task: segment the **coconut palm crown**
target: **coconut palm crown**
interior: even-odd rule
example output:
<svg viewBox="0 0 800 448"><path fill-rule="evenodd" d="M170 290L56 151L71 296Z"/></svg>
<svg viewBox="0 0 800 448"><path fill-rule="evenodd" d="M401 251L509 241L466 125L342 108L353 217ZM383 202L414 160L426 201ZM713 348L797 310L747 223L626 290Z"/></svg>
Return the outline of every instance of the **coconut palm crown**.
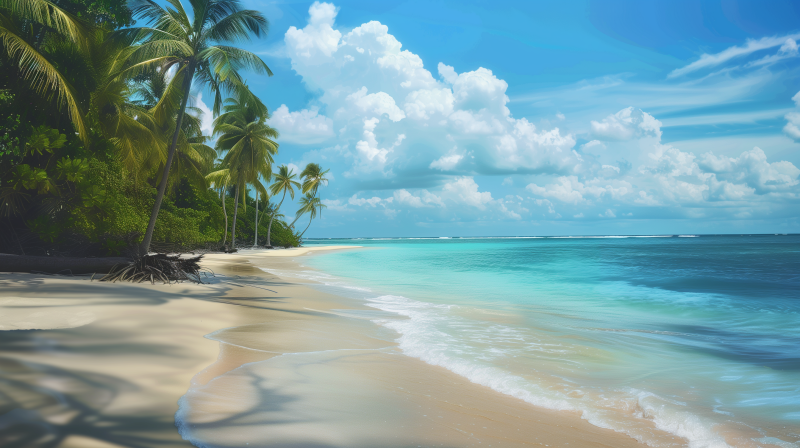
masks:
<svg viewBox="0 0 800 448"><path fill-rule="evenodd" d="M300 175L304 180L302 187L303 194L312 193L312 196L316 196L317 191L320 186L327 184L328 180L325 176L330 170L323 170L319 164L315 163L308 163Z"/></svg>
<svg viewBox="0 0 800 448"><path fill-rule="evenodd" d="M174 130L158 191L146 232L140 247L140 253L148 252L156 221L164 195L190 93L193 85L210 87L215 96L213 113L218 114L222 105L222 91L234 92L245 87L239 71L245 69L272 76L272 72L258 56L250 52L226 44L266 35L269 23L259 11L242 9L238 0L189 0L191 12L187 11L180 0L166 0L167 6L163 7L153 0L132 0L131 6L134 16L149 23L151 26L125 29L120 33L136 33L141 43L131 57L133 64L127 69L134 73L158 66L166 70L174 69L174 76L170 82L178 84L182 93Z"/></svg>
<svg viewBox="0 0 800 448"><path fill-rule="evenodd" d="M27 80L35 92L43 96L54 96L59 107L65 107L72 123L83 141L88 142L87 127L84 118L85 111L81 109L79 96L75 89L48 57L44 54L36 43L37 37L31 24L36 24L53 30L65 40L75 44L82 49L86 49L89 32L82 22L50 1L44 0L0 0L0 51L4 52L13 63L21 78ZM21 27L26 21L29 26Z"/></svg>

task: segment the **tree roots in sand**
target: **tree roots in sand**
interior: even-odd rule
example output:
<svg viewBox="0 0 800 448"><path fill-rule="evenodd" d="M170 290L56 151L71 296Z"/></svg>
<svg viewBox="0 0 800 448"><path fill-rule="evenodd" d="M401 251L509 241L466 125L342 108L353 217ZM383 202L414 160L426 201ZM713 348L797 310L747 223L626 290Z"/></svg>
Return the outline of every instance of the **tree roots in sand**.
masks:
<svg viewBox="0 0 800 448"><path fill-rule="evenodd" d="M173 282L188 281L199 283L203 283L201 279L201 269L199 262L203 255L189 258L181 258L180 255L154 254L137 257L129 263L115 266L110 272L99 280L112 282L121 281L140 283L148 281L153 284L158 281L169 284Z"/></svg>

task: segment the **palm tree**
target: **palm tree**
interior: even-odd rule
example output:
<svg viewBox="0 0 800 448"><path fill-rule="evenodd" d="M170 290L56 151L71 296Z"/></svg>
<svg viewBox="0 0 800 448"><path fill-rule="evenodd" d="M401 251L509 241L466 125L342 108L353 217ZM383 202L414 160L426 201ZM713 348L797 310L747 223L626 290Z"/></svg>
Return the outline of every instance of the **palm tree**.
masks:
<svg viewBox="0 0 800 448"><path fill-rule="evenodd" d="M228 222L228 217L226 209L226 205L227 189L231 182L229 169L217 169L206 176L206 180L215 188L220 188L220 196L222 204L224 219L224 235L222 241L223 245L227 242Z"/></svg>
<svg viewBox="0 0 800 448"><path fill-rule="evenodd" d="M268 194L258 178L271 181L273 157L278 152L278 145L273 139L278 137L278 132L266 124L266 109L263 109L245 95L240 95L239 98L226 100L225 112L214 121L214 134L221 134L217 142L217 152L226 153L222 161L222 168L228 171L231 183L236 187L234 217L232 232L232 247L235 247L235 233L240 191L245 190L248 184L253 185L257 193Z"/></svg>
<svg viewBox="0 0 800 448"><path fill-rule="evenodd" d="M300 239L310 226L311 222L317 215L317 212L319 209L320 217L322 209L328 207L317 197L315 197L310 194L306 194L300 201L301 208L297 212L297 219L301 216L306 213L310 213L310 217L308 225L300 235Z"/></svg>
<svg viewBox="0 0 800 448"><path fill-rule="evenodd" d="M300 188L300 183L293 179L297 176L287 165L282 165L278 168L278 172L274 174L275 181L270 187L270 192L274 197L282 193L282 198L271 215L267 235L267 246L271 248L271 229L274 219L277 215L288 191L291 199L294 199L295 192L294 188Z"/></svg>
<svg viewBox="0 0 800 448"><path fill-rule="evenodd" d="M185 10L180 0L166 0L169 5L165 9L154 0L133 0L131 6L134 16L147 20L153 26L125 29L122 33L136 33L144 40L134 53L134 63L129 70L135 71L161 65L165 70L175 67L176 71L171 82L180 87L181 97L172 138L149 223L140 247L140 253L148 253L156 221L167 185L170 168L174 158L190 92L193 84L210 86L215 94L214 112L218 113L221 106L221 89L233 92L243 88L244 84L238 71L245 68L272 76L272 72L258 56L250 52L223 44L249 39L251 34L259 37L268 31L268 22L259 11L241 9L238 0L190 0L192 10L190 14Z"/></svg>
<svg viewBox="0 0 800 448"><path fill-rule="evenodd" d="M139 102L133 102L129 99L138 92L138 86L121 74L132 52L130 39L110 38L107 32L97 30L89 44L88 58L96 87L90 96L90 109L86 119L92 128L98 129L115 147L118 159L127 170L135 176L143 170L149 160L158 159L160 154L158 149L166 145L153 117L152 110L157 100L150 108Z"/></svg>
<svg viewBox="0 0 800 448"><path fill-rule="evenodd" d="M136 120L146 119L146 126L159 136L170 135L175 131L177 113L180 102L181 91L175 84L171 83L167 71L160 66L136 77L131 93L140 114ZM210 172L217 155L215 150L205 143L211 138L202 135L201 125L203 112L200 108L187 106L179 134L178 143L173 164L170 170L168 186L176 187L180 179L187 179L200 189L206 189L205 175ZM133 174L143 173L158 176L158 170L163 169L167 159L168 143L161 137L157 145L131 145L119 154L125 165Z"/></svg>
<svg viewBox="0 0 800 448"><path fill-rule="evenodd" d="M323 170L318 163L308 163L301 173L301 176L304 180L302 186L302 192L308 195L312 198L316 197L319 186L327 184L328 180L325 176L330 170ZM300 215L297 215L294 221L289 226L293 227Z"/></svg>
<svg viewBox="0 0 800 448"><path fill-rule="evenodd" d="M47 0L0 0L0 43L5 54L16 67L20 77L28 82L34 91L43 97L54 96L59 107L65 107L72 123L79 136L84 142L88 142L88 135L83 112L79 106L78 94L64 75L41 50L41 33L37 36L31 23L53 30L61 38L86 50L88 29L74 16ZM26 21L28 26L23 26Z"/></svg>
<svg viewBox="0 0 800 448"><path fill-rule="evenodd" d="M300 175L304 180L302 188L302 192L306 194L310 192L315 197L320 186L327 184L328 179L324 177L330 170L324 170L324 172L318 163L308 163Z"/></svg>

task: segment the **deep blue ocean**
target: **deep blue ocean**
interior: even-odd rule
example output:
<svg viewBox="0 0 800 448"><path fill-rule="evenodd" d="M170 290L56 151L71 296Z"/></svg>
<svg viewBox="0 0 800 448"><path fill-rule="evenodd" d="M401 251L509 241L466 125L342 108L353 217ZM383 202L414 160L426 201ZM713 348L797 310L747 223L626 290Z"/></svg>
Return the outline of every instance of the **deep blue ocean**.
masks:
<svg viewBox="0 0 800 448"><path fill-rule="evenodd" d="M504 238L340 239L308 240L305 245L357 245L365 248L304 258L301 263L320 273L316 279L331 285L349 285L350 294L378 311L373 320L395 331L403 353L446 368L476 382L545 408L577 411L591 423L626 433L653 446L725 447L730 446L800 447L800 235L676 235L664 237L557 237Z"/></svg>

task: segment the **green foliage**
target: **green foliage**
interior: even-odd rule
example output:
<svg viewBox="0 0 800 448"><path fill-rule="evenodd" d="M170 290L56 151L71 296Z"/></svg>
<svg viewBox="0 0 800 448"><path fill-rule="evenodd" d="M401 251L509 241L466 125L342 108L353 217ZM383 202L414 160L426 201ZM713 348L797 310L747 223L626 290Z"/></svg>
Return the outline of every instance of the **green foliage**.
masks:
<svg viewBox="0 0 800 448"><path fill-rule="evenodd" d="M47 153L51 153L64 146L67 140L65 135L60 133L57 129L53 129L43 125L34 129L25 146L25 155L41 155Z"/></svg>
<svg viewBox="0 0 800 448"><path fill-rule="evenodd" d="M300 245L300 239L298 235L292 231L285 222L276 220L273 222L271 240L272 245L278 247L284 247L289 246L296 247Z"/></svg>
<svg viewBox="0 0 800 448"><path fill-rule="evenodd" d="M56 172L59 179L66 180L70 182L77 183L83 181L89 169L89 165L88 160L80 159L71 159L67 157L58 161L56 165Z"/></svg>
<svg viewBox="0 0 800 448"><path fill-rule="evenodd" d="M57 224L49 219L45 216L40 216L31 220L26 223L30 230L37 234L43 240L51 243L56 241L61 232L61 230Z"/></svg>
<svg viewBox="0 0 800 448"><path fill-rule="evenodd" d="M96 159L81 162L83 177L76 186L73 204L63 221L66 232L73 232L87 236L90 241L99 242L106 240L113 240L107 246L113 248L128 235L141 233L146 225L147 219L146 210L148 203L152 204L151 193L153 189L148 186L138 183L119 166ZM77 160L70 160L69 164L73 166Z"/></svg>
<svg viewBox="0 0 800 448"><path fill-rule="evenodd" d="M255 233L255 201L248 197L248 208L245 210L240 206L237 218L237 247L249 247L253 245ZM280 247L290 246L294 247L299 246L300 242L299 235L291 231L286 223L281 220L277 219L273 222L272 229L271 242L273 246ZM258 227L259 245L266 245L267 239L267 231L269 224L269 215L265 213L262 219L261 214L263 204L259 200L259 223ZM232 198L228 198L226 206L232 222L232 212L234 204Z"/></svg>
<svg viewBox="0 0 800 448"><path fill-rule="evenodd" d="M58 3L67 11L84 20L97 26L101 26L111 30L132 25L133 23L132 14L125 0L63 0Z"/></svg>
<svg viewBox="0 0 800 448"><path fill-rule="evenodd" d="M185 208L179 208L166 201L159 214L159 218L155 227L154 238L157 241L176 244L180 246L187 247L199 246L206 242L218 240L222 236L217 234L215 238L203 233L201 229L203 223L209 216L209 212Z"/></svg>
<svg viewBox="0 0 800 448"><path fill-rule="evenodd" d="M246 88L243 69L271 75L269 68L255 54L218 43L229 43L266 32L267 21L256 11L241 10L237 0L212 1L222 13L212 25L195 24L185 29L171 12L152 24L168 34L147 27L136 37L133 29L123 30L134 22L126 0L17 0L0 4L0 31L4 44L0 50L0 252L20 252L24 247L52 254L75 255L117 255L137 244L147 230L157 185L173 132L179 132L177 153L170 171L169 186L155 226L154 241L177 251L219 245L226 227L218 191L209 191L207 177L218 155L206 143L209 137L200 135L200 117L187 114L179 131L175 128L182 98L185 63L192 62L193 81L211 87L217 112L222 104L222 92L238 92L220 123L231 145L225 146L233 179L213 186L258 186L261 199L258 209L262 211L268 205L266 189L257 179L270 180L272 156L277 152L277 132L266 126L267 107ZM237 236L241 244L252 245L254 236L255 202L247 197L237 219ZM179 72L142 95L140 74L146 69L164 74L171 65L178 65ZM298 235L277 218L272 225L272 245L299 245ZM145 12L164 12L153 2L134 3L143 19L154 19ZM270 214L262 214L258 230L259 244L266 244ZM179 43L195 42L202 34L189 28L209 25L202 32L204 42L192 47L192 52L183 54ZM228 231L232 226L233 199L227 198ZM192 8L207 4L208 0L197 0Z"/></svg>
<svg viewBox="0 0 800 448"><path fill-rule="evenodd" d="M32 167L26 164L22 164L17 166L12 179L12 187L17 190L35 190L40 194L51 192L56 190L56 186L50 178L45 170L41 168Z"/></svg>
<svg viewBox="0 0 800 448"><path fill-rule="evenodd" d="M20 133L23 129L21 117L19 113L11 107L14 97L9 91L0 91L0 166L4 166L3 161L11 162L22 157L22 152L20 146Z"/></svg>

